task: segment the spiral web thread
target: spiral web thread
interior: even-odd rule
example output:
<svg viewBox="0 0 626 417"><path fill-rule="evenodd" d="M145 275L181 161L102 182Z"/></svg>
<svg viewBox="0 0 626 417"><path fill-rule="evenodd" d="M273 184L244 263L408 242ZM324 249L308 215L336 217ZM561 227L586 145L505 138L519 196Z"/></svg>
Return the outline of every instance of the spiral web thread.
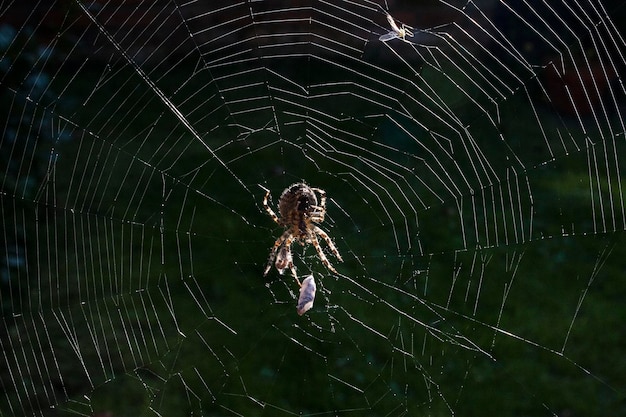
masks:
<svg viewBox="0 0 626 417"><path fill-rule="evenodd" d="M0 147L2 231L1 296L3 318L0 411L1 415L486 415L486 403L508 414L617 415L624 411L624 367L620 352L623 241L626 219L622 181L625 48L620 14L625 5L594 1L355 2L347 1L159 1L75 2L9 2L0 6L0 81L4 104ZM325 268L311 244L291 246L299 275L313 274L318 285L314 307L300 318L295 311L299 288L287 274L262 276L272 243L282 232L261 204L267 189L274 212L282 190L301 180L328 193L326 220L319 225L333 240L345 262L338 262L322 239L321 246L339 274ZM381 42L378 38L390 31L387 12L415 36Z"/></svg>

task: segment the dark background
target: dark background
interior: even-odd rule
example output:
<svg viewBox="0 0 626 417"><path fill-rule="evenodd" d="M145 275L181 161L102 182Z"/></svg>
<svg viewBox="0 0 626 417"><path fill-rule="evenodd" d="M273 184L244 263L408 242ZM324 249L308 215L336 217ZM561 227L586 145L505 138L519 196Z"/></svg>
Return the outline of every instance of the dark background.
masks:
<svg viewBox="0 0 626 417"><path fill-rule="evenodd" d="M388 3L393 17L414 27L417 49L396 39L385 46L376 39L389 30L383 10L370 4L308 2L188 3L131 1L79 3L22 1L0 5L0 84L3 134L0 147L2 242L0 408L2 415L343 415L523 415L598 416L624 414L624 232L626 224L622 194L623 112L623 3L605 3L609 19L596 26L561 2L453 3ZM263 187L271 189L273 206L284 188L301 179L328 192L327 231L344 257L337 276L326 271L311 247L293 246L299 274L314 273L319 287L314 308L301 318L295 312L297 289L289 276L261 275L272 243L281 232L262 209ZM589 17L597 9L583 5Z"/></svg>

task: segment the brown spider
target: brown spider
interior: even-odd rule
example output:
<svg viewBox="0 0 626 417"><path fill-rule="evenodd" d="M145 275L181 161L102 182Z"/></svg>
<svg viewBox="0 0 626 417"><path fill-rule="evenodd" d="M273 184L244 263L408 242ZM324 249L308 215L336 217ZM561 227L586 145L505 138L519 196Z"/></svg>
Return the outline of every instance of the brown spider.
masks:
<svg viewBox="0 0 626 417"><path fill-rule="evenodd" d="M283 190L278 202L280 219L267 203L271 192L268 189L263 200L263 206L267 212L277 224L287 228L284 232L274 243L264 273L264 277L268 273L274 260L276 269L282 274L288 267L300 286L292 259L291 246L294 240L303 245L310 243L314 246L321 261L330 271L337 273L323 252L317 239L317 235L324 239L335 257L342 263L341 256L329 236L316 225L324 221L326 210L326 192L318 188L312 188L304 183L296 183ZM319 194L320 198L319 206L315 191Z"/></svg>

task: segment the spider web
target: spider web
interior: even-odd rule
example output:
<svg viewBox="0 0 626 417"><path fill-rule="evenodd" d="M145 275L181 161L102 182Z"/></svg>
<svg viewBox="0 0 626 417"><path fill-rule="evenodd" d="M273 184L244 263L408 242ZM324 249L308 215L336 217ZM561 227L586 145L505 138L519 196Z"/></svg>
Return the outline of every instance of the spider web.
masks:
<svg viewBox="0 0 626 417"><path fill-rule="evenodd" d="M2 214L0 415L194 416L365 415L369 416L518 415L602 416L625 414L626 365L622 347L625 207L623 183L625 68L623 29L625 3L590 0L369 2L333 1L68 1L4 1L0 7L0 74L2 116L0 209ZM312 245L292 245L298 275L313 274L318 287L313 309L297 316L298 284L287 274L262 276L272 243L283 232L266 213L261 200L269 188L274 209L284 188L301 181L327 191L327 217L320 226L333 239L344 261L339 263L321 240L321 246L339 274L325 269ZM409 26L414 36L382 43L378 37L390 31L386 14Z"/></svg>

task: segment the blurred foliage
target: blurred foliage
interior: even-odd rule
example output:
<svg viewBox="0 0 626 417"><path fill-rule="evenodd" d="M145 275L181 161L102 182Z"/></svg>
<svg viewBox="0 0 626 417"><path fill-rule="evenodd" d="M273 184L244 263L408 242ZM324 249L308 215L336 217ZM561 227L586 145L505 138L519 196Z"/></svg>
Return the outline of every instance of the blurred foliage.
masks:
<svg viewBox="0 0 626 417"><path fill-rule="evenodd" d="M54 133L53 124L55 117L50 108L55 102L55 94L49 89L50 77L43 69L44 65L50 58L50 49L37 43L31 28L23 27L19 32L9 24L1 24L0 29L0 118L0 125L4 129L0 145L0 181L3 193L14 198L15 203L4 205L3 221L5 228L4 238L0 243L0 250L3 255L0 259L0 283L5 289L26 263L24 241L29 228L16 214L15 208L23 206L24 202L33 200L45 177L52 144L60 140L68 140L68 136L61 133ZM9 295L7 291L3 291L3 297Z"/></svg>
<svg viewBox="0 0 626 417"><path fill-rule="evenodd" d="M40 354L50 360L54 360L54 353L43 345L41 352L20 352L21 340L37 336L36 315L28 309L32 302L31 297L41 298L37 294L48 287L44 279L44 286L37 287L38 276L29 273L29 260L27 254L31 253L30 268L36 263L32 259L37 248L31 246L36 224L36 213L47 210L36 204L42 187L47 181L49 162L55 158L52 151L56 144L69 141L71 136L59 129L55 109L65 108L70 105L70 101L60 102L50 88L51 77L44 68L54 60L50 48L38 42L33 30L26 26L18 30L8 24L0 24L0 125L3 129L0 143L1 225L3 232L0 236L0 300L5 326L1 335L4 354L20 359L24 365L22 375L16 376L7 362L0 366L0 379L2 383L3 401L19 402L18 397L24 394L23 389L31 384L34 390L43 397L51 394L33 380L30 371L37 373L35 359ZM53 332L50 336L58 343L68 344L64 336ZM61 380L51 380L50 384L63 391ZM59 367L66 368L62 359Z"/></svg>

